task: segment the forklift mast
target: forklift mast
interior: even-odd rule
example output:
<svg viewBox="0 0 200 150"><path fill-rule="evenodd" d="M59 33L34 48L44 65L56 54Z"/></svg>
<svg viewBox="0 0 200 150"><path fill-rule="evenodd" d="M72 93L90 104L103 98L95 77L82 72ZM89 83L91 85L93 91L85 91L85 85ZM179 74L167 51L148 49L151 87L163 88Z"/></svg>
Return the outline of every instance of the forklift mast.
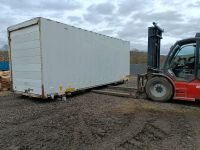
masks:
<svg viewBox="0 0 200 150"><path fill-rule="evenodd" d="M165 31L159 27L155 22L153 22L153 26L148 28L148 52L147 61L148 59L147 64L147 73L152 73L159 72L160 66L160 45L162 37L162 33Z"/></svg>

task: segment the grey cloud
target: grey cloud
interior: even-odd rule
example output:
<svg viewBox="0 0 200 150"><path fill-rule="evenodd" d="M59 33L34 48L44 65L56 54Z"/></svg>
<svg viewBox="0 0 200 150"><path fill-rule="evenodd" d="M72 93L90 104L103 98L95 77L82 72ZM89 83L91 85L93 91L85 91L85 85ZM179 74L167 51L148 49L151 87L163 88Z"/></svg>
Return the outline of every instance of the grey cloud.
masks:
<svg viewBox="0 0 200 150"><path fill-rule="evenodd" d="M49 10L49 9L52 10L74 10L82 7L81 4L74 0L68 0L66 1L43 1L42 6L42 8Z"/></svg>
<svg viewBox="0 0 200 150"><path fill-rule="evenodd" d="M118 32L118 36L126 39L131 41L131 46L142 50L146 47L144 45L148 43L144 41L143 42L143 44L141 40L145 40L146 39L147 41L147 27L150 26L153 21L158 22L158 23L161 27L165 29L164 37L163 42L165 39L165 37L179 39L185 38L192 37L194 36L196 32L200 31L200 17L196 18L194 18L190 17L190 21L183 13L183 10L187 10L187 8L184 2L182 1L176 1L162 0L161 3L164 6L169 8L168 11L164 11L168 9L163 9L163 11L164 12L157 12L150 8L153 8L153 4L150 0L149 2L149 6L145 1L135 0L137 1L126 0L122 0L119 4L119 8L118 12L120 16L127 15L125 16L132 14L131 21L130 21L122 27L122 29ZM191 2L189 10L190 9L200 7L200 2L193 3ZM164 53L166 53L169 49L171 45L172 44L167 44L161 47ZM177 5L179 9L174 9L172 8ZM174 40L173 43L175 42Z"/></svg>
<svg viewBox="0 0 200 150"><path fill-rule="evenodd" d="M15 14L10 13L8 8L0 6L0 14L1 12L0 19L0 47L5 44L7 43L7 27L15 23L16 19L14 15Z"/></svg>
<svg viewBox="0 0 200 150"><path fill-rule="evenodd" d="M131 41L131 48L136 48L140 50L146 50L147 48L147 30L148 24L146 23L140 22L136 22L133 20L134 21L127 22L126 26L125 24L121 31L118 32L118 37L123 39Z"/></svg>
<svg viewBox="0 0 200 150"><path fill-rule="evenodd" d="M1 0L0 7L0 14L1 12L0 19L0 23L1 21L0 28L0 46L1 46L7 43L7 34L6 30L8 26L33 18L39 16L41 16L53 19L58 19L63 18L63 11L68 10L72 10L77 9L81 7L81 4L75 0L74 1L70 0L62 1L48 0L50 1L38 0L31 1L25 0L16 0L18 1L12 0Z"/></svg>
<svg viewBox="0 0 200 150"><path fill-rule="evenodd" d="M16 1L10 0L2 0L1 3L1 5L6 6L13 10L14 8L14 10L19 9L25 9L23 10L27 9L31 9L32 7L39 6L34 3L32 2L34 1L20 0Z"/></svg>
<svg viewBox="0 0 200 150"><path fill-rule="evenodd" d="M119 27L124 25L124 23L123 19L121 19L118 15L114 14L111 15L104 18L108 25L109 26Z"/></svg>
<svg viewBox="0 0 200 150"><path fill-rule="evenodd" d="M147 33L147 27L148 27L147 23L141 22L136 22L133 20L129 22L125 25L124 26L121 31L118 32L119 37L122 37L127 39L128 38L139 38L146 37Z"/></svg>
<svg viewBox="0 0 200 150"><path fill-rule="evenodd" d="M112 35L114 32L114 30L110 29L104 29L106 30L102 30L98 31L98 33L106 35Z"/></svg>
<svg viewBox="0 0 200 150"><path fill-rule="evenodd" d="M73 16L69 16L68 18L71 22L75 22L79 23L83 22L82 18L81 17Z"/></svg>
<svg viewBox="0 0 200 150"><path fill-rule="evenodd" d="M50 11L51 10L72 10L77 9L81 7L81 4L76 1L70 0L61 1L49 0L48 1L42 0L41 1L39 0L32 1L24 0L17 0L19 1L13 0L2 0L1 4L9 7L14 10L18 10L23 11L23 10L28 11L40 10L42 11L46 10Z"/></svg>
<svg viewBox="0 0 200 150"><path fill-rule="evenodd" d="M84 19L89 22L92 23L99 23L103 21L106 21L104 20L106 16L108 16L112 15L115 8L115 6L110 3L102 3L100 4L96 4L92 5L87 8L87 13L83 15Z"/></svg>
<svg viewBox="0 0 200 150"><path fill-rule="evenodd" d="M86 13L88 14L83 15L85 21L86 20L87 22L94 23L98 23L103 22L103 17L102 16L98 16L91 13Z"/></svg>
<svg viewBox="0 0 200 150"><path fill-rule="evenodd" d="M133 15L132 18L133 19L142 21L140 22L145 22L149 24L151 24L153 22L157 22L168 34L168 35L172 36L176 36L182 33L186 30L187 26L188 26L192 25L188 22L185 22L184 17L183 15L175 11L168 11L164 12L159 12L155 13L153 12L139 13L139 12Z"/></svg>
<svg viewBox="0 0 200 150"><path fill-rule="evenodd" d="M166 32L168 36L176 37L180 35L184 35L185 33L187 36L190 31L198 30L199 28L199 26L195 22L191 23L193 21L186 21L183 15L175 11L165 11L167 12L162 12L156 13L152 12L140 13L139 12L135 14L132 16L132 20L134 20L147 23L150 24L154 21L158 23ZM135 27L138 28L142 28L145 26L141 26L139 27Z"/></svg>
<svg viewBox="0 0 200 150"><path fill-rule="evenodd" d="M142 11L149 7L149 3L152 1L149 0L121 0L118 4L119 7L118 12L119 14L124 15L128 15L133 12Z"/></svg>
<svg viewBox="0 0 200 150"><path fill-rule="evenodd" d="M113 4L109 3L100 3L102 4L97 4L89 6L87 10L92 13L99 14L107 15L112 13L113 12L115 8Z"/></svg>
<svg viewBox="0 0 200 150"><path fill-rule="evenodd" d="M131 41L131 46L142 50L146 50L147 44L147 37L148 27L152 25L150 24L154 21L158 22L161 27L165 29L166 33L165 36L173 37L177 37L182 34L183 36L183 31L188 37L189 29L188 32L184 32L184 31L190 27L190 24L186 22L185 24L183 21L183 16L177 12L173 11L168 11L164 12L157 13L151 12L146 12L136 13L131 17L131 21L127 22L122 29L118 32L118 36ZM169 48L171 44L167 45L162 46L164 54Z"/></svg>
<svg viewBox="0 0 200 150"><path fill-rule="evenodd" d="M162 0L161 2L162 4L171 6L174 5L179 6L185 2L178 0Z"/></svg>
<svg viewBox="0 0 200 150"><path fill-rule="evenodd" d="M200 6L200 2L198 1L199 2L192 3L188 5L190 7L194 7L199 8Z"/></svg>
<svg viewBox="0 0 200 150"><path fill-rule="evenodd" d="M176 22L182 22L184 20L182 15L179 13L175 11L168 11L164 12L139 12L135 13L132 17L134 18L132 19L138 19L142 21L149 22L154 22L152 21L161 22L173 22L171 21Z"/></svg>
<svg viewBox="0 0 200 150"><path fill-rule="evenodd" d="M11 16L5 16L7 17L3 16L0 16L0 18L1 26L0 24L1 28L5 28L6 26L11 25L15 22L15 18ZM8 20L8 18L9 18L9 19Z"/></svg>
<svg viewBox="0 0 200 150"><path fill-rule="evenodd" d="M200 25L199 27L200 21L194 22L191 24L191 22L189 21L185 23L175 23L171 22L167 24L165 28L166 32L166 35L179 38L183 38L194 37L196 32L199 32L200 30Z"/></svg>
<svg viewBox="0 0 200 150"><path fill-rule="evenodd" d="M47 11L48 12L44 11L46 12L39 12L41 13L36 12L35 11L34 16L41 16L49 18L54 20L55 17L56 19L57 21L59 18L59 20L63 18L63 16L64 16L62 11L49 11L51 12Z"/></svg>

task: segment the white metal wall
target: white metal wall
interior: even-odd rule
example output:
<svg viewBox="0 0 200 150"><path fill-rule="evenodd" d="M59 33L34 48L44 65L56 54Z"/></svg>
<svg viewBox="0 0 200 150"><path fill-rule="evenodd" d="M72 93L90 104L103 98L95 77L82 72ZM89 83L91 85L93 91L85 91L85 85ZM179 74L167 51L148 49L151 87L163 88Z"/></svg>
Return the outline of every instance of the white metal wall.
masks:
<svg viewBox="0 0 200 150"><path fill-rule="evenodd" d="M19 30L13 31L10 33L11 43L10 42L11 50L11 56L13 83L13 88L15 91L24 92L29 89L33 91L29 92L32 93L42 95L41 84L41 57L40 42L39 29L39 25L34 25Z"/></svg>
<svg viewBox="0 0 200 150"><path fill-rule="evenodd" d="M91 87L109 83L118 81L122 79L125 75L129 75L129 42L124 41L105 36L73 27L67 25L44 19L42 19L41 24L41 31L43 63L42 65L44 78L44 88L46 94L61 92L68 88L74 88L79 89Z"/></svg>

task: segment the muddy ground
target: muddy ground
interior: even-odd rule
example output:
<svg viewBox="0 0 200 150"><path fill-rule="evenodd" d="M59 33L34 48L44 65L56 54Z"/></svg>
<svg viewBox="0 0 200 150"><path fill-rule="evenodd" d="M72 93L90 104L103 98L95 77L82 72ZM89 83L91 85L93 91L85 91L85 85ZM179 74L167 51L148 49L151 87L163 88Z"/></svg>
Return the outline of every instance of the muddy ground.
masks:
<svg viewBox="0 0 200 150"><path fill-rule="evenodd" d="M89 92L75 96L69 97L66 102L60 100L52 101L47 101L36 99L32 99L4 92L0 94L0 149L11 149L15 150L22 149L49 149L47 150L56 149L71 149L96 150L94 149L105 150L113 149L120 150L126 150L133 149L137 150L141 149L156 150L168 149L189 150L200 149L200 103L194 102L176 102L160 103L130 98L124 98L111 96L101 95Z"/></svg>

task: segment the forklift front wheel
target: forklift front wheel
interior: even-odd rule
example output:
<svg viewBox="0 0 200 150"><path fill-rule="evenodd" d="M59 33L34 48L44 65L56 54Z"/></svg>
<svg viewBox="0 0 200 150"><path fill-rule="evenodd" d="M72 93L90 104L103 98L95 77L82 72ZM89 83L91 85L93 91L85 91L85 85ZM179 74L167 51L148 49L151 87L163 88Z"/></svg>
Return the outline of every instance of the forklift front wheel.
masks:
<svg viewBox="0 0 200 150"><path fill-rule="evenodd" d="M154 77L150 79L149 79L146 84L145 88L147 96L152 100L156 101L163 102L167 101L171 99L173 94L173 88L171 84L166 78L162 77Z"/></svg>

